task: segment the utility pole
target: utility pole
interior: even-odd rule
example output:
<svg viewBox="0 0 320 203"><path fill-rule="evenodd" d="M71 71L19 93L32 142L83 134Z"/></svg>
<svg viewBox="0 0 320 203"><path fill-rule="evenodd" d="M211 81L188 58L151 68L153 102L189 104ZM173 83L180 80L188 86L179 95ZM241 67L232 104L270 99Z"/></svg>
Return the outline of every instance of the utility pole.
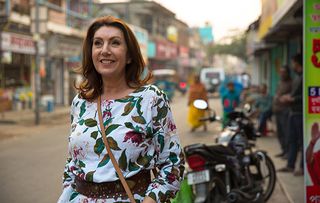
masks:
<svg viewBox="0 0 320 203"><path fill-rule="evenodd" d="M39 19L39 4L38 0L35 0L35 15L34 24L35 28L34 31L33 38L35 42L35 68L34 72L35 76L34 80L35 90L35 124L38 125L40 124L40 93L41 89L39 69L40 60L39 49L39 42L40 38L39 25L40 24Z"/></svg>
<svg viewBox="0 0 320 203"><path fill-rule="evenodd" d="M3 55L2 46L2 36L3 30L7 23L8 23L8 19L10 11L10 1L4 0L0 0L0 89L2 86L3 88L5 83L4 72L4 68L2 65L2 59ZM1 116L3 119L4 117L4 108L3 110L0 106ZM0 99L1 101L1 97Z"/></svg>

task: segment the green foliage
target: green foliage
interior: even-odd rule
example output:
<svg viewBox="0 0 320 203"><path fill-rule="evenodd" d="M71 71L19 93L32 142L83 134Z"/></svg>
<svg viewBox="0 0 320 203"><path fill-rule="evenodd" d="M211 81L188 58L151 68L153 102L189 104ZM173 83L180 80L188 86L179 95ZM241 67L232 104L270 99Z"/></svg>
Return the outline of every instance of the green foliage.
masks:
<svg viewBox="0 0 320 203"><path fill-rule="evenodd" d="M220 55L224 55L224 54L228 55L232 55L237 57L241 59L246 62L247 62L246 47L246 33L241 33L231 37L231 42L228 44L215 44L211 46L208 47L208 55L210 56L218 54Z"/></svg>
<svg viewBox="0 0 320 203"><path fill-rule="evenodd" d="M98 167L103 167L104 166L108 163L110 159L109 154L105 154L102 160L99 162Z"/></svg>

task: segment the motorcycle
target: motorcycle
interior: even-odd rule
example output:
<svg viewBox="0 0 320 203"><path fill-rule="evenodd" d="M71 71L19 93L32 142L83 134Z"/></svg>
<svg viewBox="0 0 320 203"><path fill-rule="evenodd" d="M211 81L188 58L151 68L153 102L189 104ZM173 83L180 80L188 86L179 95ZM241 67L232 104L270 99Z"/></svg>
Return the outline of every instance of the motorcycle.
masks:
<svg viewBox="0 0 320 203"><path fill-rule="evenodd" d="M184 151L189 168L187 175L188 184L193 186L195 199L194 203L264 203L269 199L273 192L276 180L276 173L274 165L271 159L264 150L254 150L256 138L260 136L255 130L253 123L246 114L250 107L247 106L243 109L229 113L228 117L229 121L225 128L217 140L217 144L212 145L200 144L194 144L184 147ZM221 118L211 109L211 115L200 120L210 122L221 121ZM201 100L195 100L194 107L201 109L207 109L207 105L205 101Z"/></svg>

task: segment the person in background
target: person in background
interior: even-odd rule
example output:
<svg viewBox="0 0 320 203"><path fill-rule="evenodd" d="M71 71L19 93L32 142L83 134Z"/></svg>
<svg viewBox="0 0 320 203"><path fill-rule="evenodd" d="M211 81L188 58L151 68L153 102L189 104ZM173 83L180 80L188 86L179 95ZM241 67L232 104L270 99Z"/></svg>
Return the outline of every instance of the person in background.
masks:
<svg viewBox="0 0 320 203"><path fill-rule="evenodd" d="M136 201L144 203L166 202L176 194L183 178L184 166L184 157L168 100L165 94L154 85L147 84L149 77L141 77L145 67L138 43L132 31L126 23L120 19L110 16L106 16L96 19L89 27L83 45L81 73L84 79L77 87L79 93L75 97L71 105L71 130L68 147L69 153L65 167L63 181L63 191L58 201L60 203L70 202L75 203L84 202L88 203L105 202L130 202L104 144L97 110L99 101L101 101L102 119L108 141L112 152L131 190ZM159 170L152 181L150 172L154 167Z"/></svg>
<svg viewBox="0 0 320 203"><path fill-rule="evenodd" d="M267 123L268 119L270 119L272 115L272 96L268 93L266 84L262 84L260 87L260 95L256 100L254 104L255 107L258 114L258 121L259 119L258 128L258 132L265 136L267 135Z"/></svg>
<svg viewBox="0 0 320 203"><path fill-rule="evenodd" d="M205 100L208 104L208 100L207 93L205 86L200 81L200 76L195 74L193 83L190 85L187 106L188 104L188 122L191 127L191 132L193 132L198 128L202 126L204 131L207 131L207 126L205 122L199 121L199 119L205 116L205 114L206 110L196 109L198 108L194 107L193 102L198 99Z"/></svg>
<svg viewBox="0 0 320 203"><path fill-rule="evenodd" d="M301 53L296 55L291 58L292 67L296 74L292 84L292 88L291 92L280 97L280 101L285 104L289 106L289 111L288 124L289 128L288 141L288 159L287 166L280 169L279 168L279 172L293 172L295 176L299 176L304 174L303 167L303 156L301 159L300 165L300 169L294 172L295 169L295 165L297 157L298 151L303 149L303 116L302 111L303 107L302 103L303 99L302 91L303 93L303 79L302 72L303 74L302 57Z"/></svg>
<svg viewBox="0 0 320 203"><path fill-rule="evenodd" d="M223 114L223 118L222 127L224 128L226 125L228 121L228 116L227 118L228 113L232 112L240 103L240 97L239 93L235 90L234 82L230 81L228 82L227 83L227 88L226 90L221 97L222 98Z"/></svg>
<svg viewBox="0 0 320 203"><path fill-rule="evenodd" d="M241 92L240 97L241 104L242 106L246 104L250 104L252 107L253 108L255 107L253 106L257 98L260 96L259 91L259 87L256 85L250 85L250 87L246 89L245 89Z"/></svg>
<svg viewBox="0 0 320 203"><path fill-rule="evenodd" d="M273 99L272 110L273 114L274 114L276 119L277 133L277 134L282 152L278 154L277 153L276 157L280 157L287 158L288 146L288 128L287 124L289 109L288 105L285 104L280 101L281 96L290 93L292 85L292 80L291 80L289 67L285 64L280 70L280 80L276 90L276 92Z"/></svg>

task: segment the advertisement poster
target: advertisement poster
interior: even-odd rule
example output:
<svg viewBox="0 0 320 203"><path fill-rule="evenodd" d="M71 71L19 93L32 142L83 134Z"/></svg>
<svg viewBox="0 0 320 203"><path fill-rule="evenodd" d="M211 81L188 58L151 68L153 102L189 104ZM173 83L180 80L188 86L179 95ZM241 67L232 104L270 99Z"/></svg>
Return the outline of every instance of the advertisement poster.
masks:
<svg viewBox="0 0 320 203"><path fill-rule="evenodd" d="M304 135L305 170L306 168L305 178L306 184L306 203L320 203L320 0L305 0L305 19L304 33L305 39L304 44L305 48L304 63L305 70L304 79L304 105L305 114Z"/></svg>

